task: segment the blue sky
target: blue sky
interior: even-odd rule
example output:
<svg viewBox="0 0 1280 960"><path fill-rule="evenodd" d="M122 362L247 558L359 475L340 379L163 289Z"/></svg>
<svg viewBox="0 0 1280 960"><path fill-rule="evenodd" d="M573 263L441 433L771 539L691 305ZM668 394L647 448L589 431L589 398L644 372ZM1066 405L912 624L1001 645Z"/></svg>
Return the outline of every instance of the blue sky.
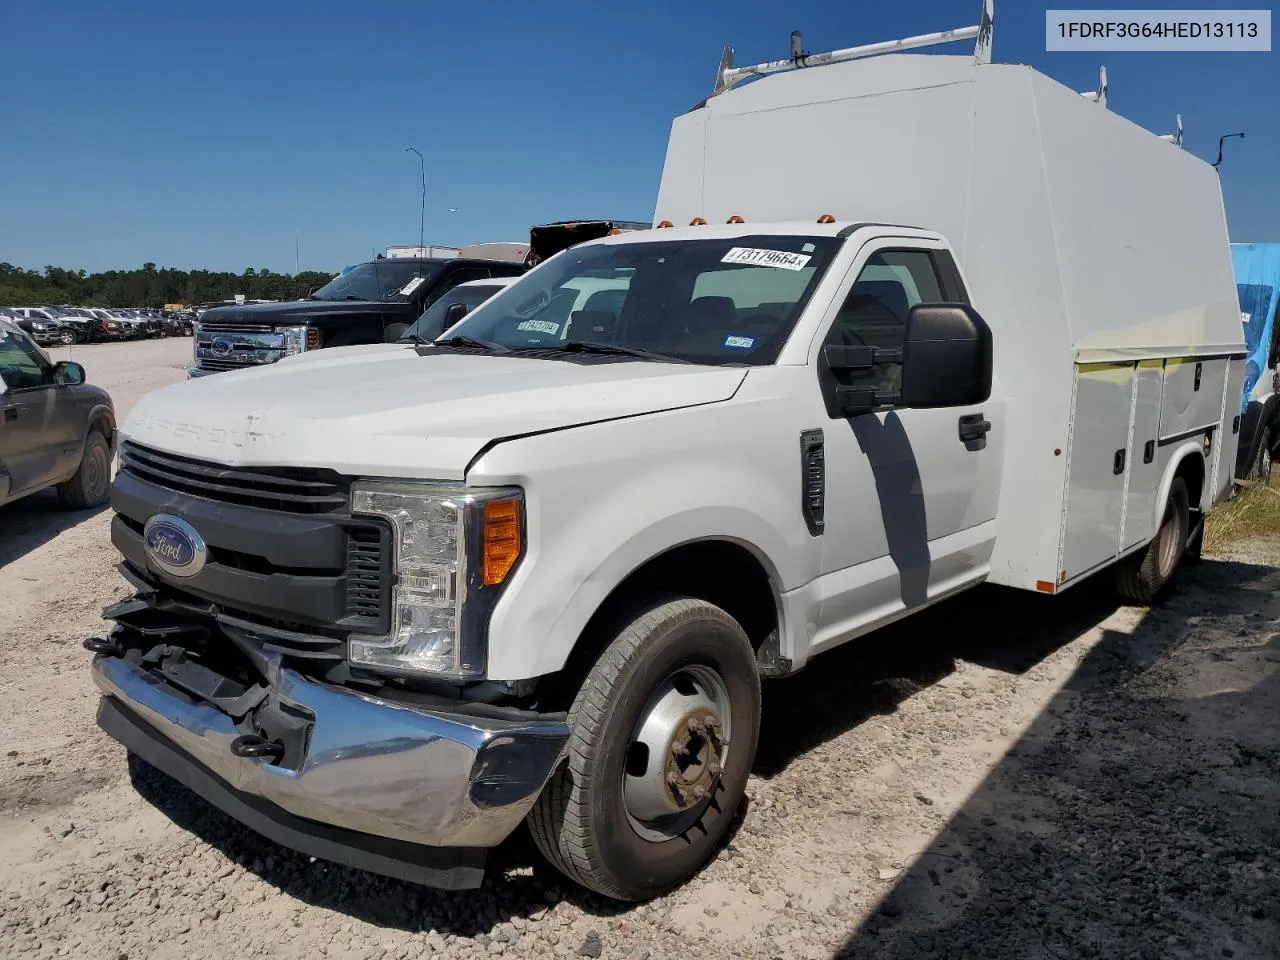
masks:
<svg viewBox="0 0 1280 960"><path fill-rule="evenodd" d="M671 119L709 92L722 45L733 45L737 64L785 57L791 29L801 29L808 49L817 51L975 23L981 0L651 2L433 3L398 0L224 0L202 3L142 0L0 0L0 35L5 38L0 87L0 259L27 267L130 268L147 261L184 268L293 270L295 230L301 233L301 267L329 270L367 258L390 244L417 240L420 179L412 144L427 158L427 240L444 243L523 238L532 223L575 217L651 218ZM1187 148L1212 161L1220 134L1246 129L1247 140L1230 142L1221 175L1233 240L1280 240L1280 53L1045 53L1043 2L996 0L995 60L1029 63L1079 91L1094 87L1100 62L1109 68L1112 109L1157 132L1172 132L1175 112L1184 114ZM1163 0L1161 7L1237 8L1248 4Z"/></svg>

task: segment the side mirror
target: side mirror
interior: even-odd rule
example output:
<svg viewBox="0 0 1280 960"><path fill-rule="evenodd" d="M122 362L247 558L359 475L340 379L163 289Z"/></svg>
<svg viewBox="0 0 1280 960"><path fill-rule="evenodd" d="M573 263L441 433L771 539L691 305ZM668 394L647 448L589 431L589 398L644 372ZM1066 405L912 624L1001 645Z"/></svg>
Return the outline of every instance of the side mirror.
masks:
<svg viewBox="0 0 1280 960"><path fill-rule="evenodd" d="M993 348L990 328L979 314L966 304L922 304L911 308L908 317L902 354L901 405L908 408L931 408L973 405L984 402L990 397L993 374Z"/></svg>
<svg viewBox="0 0 1280 960"><path fill-rule="evenodd" d="M447 308L444 319L444 328L447 329L463 319L469 311L468 306L464 303L458 302L452 304Z"/></svg>
<svg viewBox="0 0 1280 960"><path fill-rule="evenodd" d="M64 385L79 385L85 382L85 371L81 364L68 361L60 361L55 366L55 378L58 383Z"/></svg>

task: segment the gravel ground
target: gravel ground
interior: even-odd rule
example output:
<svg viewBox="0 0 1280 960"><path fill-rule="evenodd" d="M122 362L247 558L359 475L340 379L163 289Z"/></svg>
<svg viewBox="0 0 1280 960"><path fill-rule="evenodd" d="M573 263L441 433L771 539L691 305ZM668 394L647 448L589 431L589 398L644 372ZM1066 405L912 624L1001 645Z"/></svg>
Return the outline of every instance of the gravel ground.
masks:
<svg viewBox="0 0 1280 960"><path fill-rule="evenodd" d="M1280 957L1280 544L1243 543L1186 571L1177 593L1155 611L1118 608L1098 585L1048 599L992 588L974 592L846 650L834 651L800 677L766 686L762 745L740 830L714 863L685 889L648 905L618 909L559 881L519 834L499 852L485 889L446 895L310 860L259 839L126 754L93 725L96 701L80 639L100 631L99 609L127 590L114 572L105 512L62 514L47 496L0 511L0 955L117 958L380 957L824 958L828 957L1183 958ZM111 389L121 415L146 389L181 378L190 340L75 348L91 379Z"/></svg>

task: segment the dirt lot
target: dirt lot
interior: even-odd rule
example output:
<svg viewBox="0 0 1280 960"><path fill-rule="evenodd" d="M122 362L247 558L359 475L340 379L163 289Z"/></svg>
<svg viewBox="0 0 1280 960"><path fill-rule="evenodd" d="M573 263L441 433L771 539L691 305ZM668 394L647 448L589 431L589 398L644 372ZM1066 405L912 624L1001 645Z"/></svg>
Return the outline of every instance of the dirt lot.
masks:
<svg viewBox="0 0 1280 960"><path fill-rule="evenodd" d="M675 896L619 910L558 881L519 835L502 850L484 890L446 896L301 857L257 838L144 766L130 770L123 751L97 730L82 638L101 631L100 608L127 591L113 569L107 514L61 514L50 496L0 510L0 952L27 957L467 957L794 958L1268 958L1280 951L1280 542L1243 539L1186 571L1178 591L1155 611L1118 608L1100 584L1052 600L990 588L945 605L851 649L829 654L799 677L767 687L760 752L741 829L712 866ZM121 416L149 388L180 379L190 340L75 348L91 379L111 389Z"/></svg>

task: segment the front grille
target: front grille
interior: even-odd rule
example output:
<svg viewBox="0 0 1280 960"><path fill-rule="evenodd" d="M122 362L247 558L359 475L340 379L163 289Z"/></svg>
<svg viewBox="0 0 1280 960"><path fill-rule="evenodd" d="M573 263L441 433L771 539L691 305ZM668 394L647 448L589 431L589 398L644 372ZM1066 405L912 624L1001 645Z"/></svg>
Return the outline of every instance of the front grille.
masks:
<svg viewBox="0 0 1280 960"><path fill-rule="evenodd" d="M296 514L323 514L344 510L347 503L347 485L338 475L329 470L300 468L231 467L161 452L126 440L120 448L120 469L154 485L171 491L212 500Z"/></svg>
<svg viewBox="0 0 1280 960"><path fill-rule="evenodd" d="M202 369L214 371L219 371L243 369L246 365L245 363L231 360L218 360L210 358L198 358L197 365Z"/></svg>
<svg viewBox="0 0 1280 960"><path fill-rule="evenodd" d="M265 651L282 655L303 670L327 670L345 660L345 639L350 633L383 634L389 629L394 535L387 524L365 517L351 517L348 504L350 480L333 471L307 468L230 467L123 441L112 538L123 553L135 584L186 605L193 615L215 618L223 630L251 639ZM207 545L207 568L186 582L163 577L151 569L143 540L146 520L156 512L177 512L200 532Z"/></svg>

